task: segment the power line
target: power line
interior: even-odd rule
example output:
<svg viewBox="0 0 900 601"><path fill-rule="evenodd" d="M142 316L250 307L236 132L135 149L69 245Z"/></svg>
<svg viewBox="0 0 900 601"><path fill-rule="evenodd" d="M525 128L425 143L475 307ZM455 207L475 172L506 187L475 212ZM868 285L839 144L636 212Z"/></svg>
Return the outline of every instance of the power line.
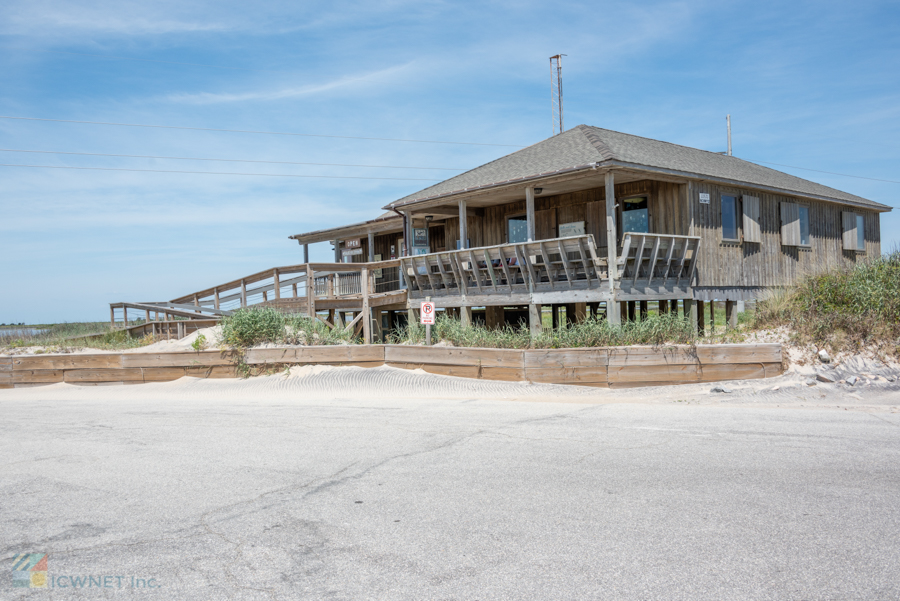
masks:
<svg viewBox="0 0 900 601"><path fill-rule="evenodd" d="M257 173L225 172L186 171L178 170L135 169L125 168L87 167L45 165L0 164L0 167L13 167L59 169L116 171L133 172L168 173L214 175L250 176L302 178L337 179L378 180L409 181L424 181L433 182L442 180L418 178L363 177L359 176L338 176L283 174Z"/></svg>
<svg viewBox="0 0 900 601"><path fill-rule="evenodd" d="M900 184L900 181L875 178L827 171L801 167L794 166L771 162L765 161L758 161L751 159L747 159L748 161L790 168L840 176L875 181Z"/></svg>
<svg viewBox="0 0 900 601"><path fill-rule="evenodd" d="M138 124L111 122L100 122L75 120L5 116L0 115L0 119L83 124L150 128L236 133L257 134L304 137L345 139L379 141L422 143L453 145L465 145L522 148L524 146L502 144L442 141L409 139L402 139L371 137L314 134L248 130L238 130L215 128L143 124Z"/></svg>
<svg viewBox="0 0 900 601"><path fill-rule="evenodd" d="M0 152L17 152L26 153L51 154L129 158L140 158L157 159L226 162L296 165L349 167L392 169L435 170L458 171L464 171L461 169L434 167L392 166L380 165L346 164L305 162L275 161L240 159L214 158L186 157L181 157L146 155L116 154L58 151L18 149L4 149L0 148Z"/></svg>

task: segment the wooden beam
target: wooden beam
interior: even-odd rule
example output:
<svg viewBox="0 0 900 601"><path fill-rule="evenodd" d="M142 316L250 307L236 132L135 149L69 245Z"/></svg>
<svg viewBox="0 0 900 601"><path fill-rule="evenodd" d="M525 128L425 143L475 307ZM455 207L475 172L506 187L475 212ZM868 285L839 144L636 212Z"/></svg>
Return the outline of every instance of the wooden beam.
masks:
<svg viewBox="0 0 900 601"><path fill-rule="evenodd" d="M526 199L526 212L527 234L527 240L530 242L535 240L535 212L534 191L534 187L525 187Z"/></svg>
<svg viewBox="0 0 900 601"><path fill-rule="evenodd" d="M465 199L461 199L459 202L459 243L460 249L467 249L468 245L467 208Z"/></svg>

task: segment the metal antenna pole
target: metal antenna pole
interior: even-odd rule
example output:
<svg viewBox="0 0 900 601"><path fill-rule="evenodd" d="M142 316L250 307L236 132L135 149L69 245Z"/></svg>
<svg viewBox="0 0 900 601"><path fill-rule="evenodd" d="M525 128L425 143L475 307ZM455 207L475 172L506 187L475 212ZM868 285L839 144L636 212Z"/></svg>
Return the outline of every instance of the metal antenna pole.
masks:
<svg viewBox="0 0 900 601"><path fill-rule="evenodd" d="M726 115L727 129L727 152L728 156L732 156L732 142L731 127L731 123L730 114Z"/></svg>
<svg viewBox="0 0 900 601"><path fill-rule="evenodd" d="M563 54L559 54L554 56L550 57L551 77L551 110L552 132L555 135L564 131L563 111L563 96L561 70L561 57L567 55Z"/></svg>

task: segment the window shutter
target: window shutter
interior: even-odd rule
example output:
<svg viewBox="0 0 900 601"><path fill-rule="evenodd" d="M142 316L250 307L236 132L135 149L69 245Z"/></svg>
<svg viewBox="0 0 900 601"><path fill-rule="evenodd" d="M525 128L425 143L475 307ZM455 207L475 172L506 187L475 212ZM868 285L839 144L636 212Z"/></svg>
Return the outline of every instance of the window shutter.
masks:
<svg viewBox="0 0 900 601"><path fill-rule="evenodd" d="M745 242L761 242L760 213L760 201L758 197L750 196L742 196L743 214L743 236Z"/></svg>
<svg viewBox="0 0 900 601"><path fill-rule="evenodd" d="M800 246L800 240L799 205L793 203L781 202L781 225L782 245L787 246Z"/></svg>
<svg viewBox="0 0 900 601"><path fill-rule="evenodd" d="M844 250L857 250L857 235L856 228L857 222L856 213L844 211L842 215L843 232L842 239Z"/></svg>

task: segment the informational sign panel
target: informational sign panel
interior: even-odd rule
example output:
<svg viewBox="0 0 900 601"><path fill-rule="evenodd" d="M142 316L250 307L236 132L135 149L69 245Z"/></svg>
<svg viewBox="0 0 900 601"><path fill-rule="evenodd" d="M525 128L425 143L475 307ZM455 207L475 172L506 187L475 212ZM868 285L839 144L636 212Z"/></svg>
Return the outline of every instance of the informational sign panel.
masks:
<svg viewBox="0 0 900 601"><path fill-rule="evenodd" d="M361 246L361 241L360 237L355 239L351 239L345 240L345 248L360 248Z"/></svg>
<svg viewBox="0 0 900 601"><path fill-rule="evenodd" d="M418 247L428 247L428 232L426 228L413 228L413 246Z"/></svg>
<svg viewBox="0 0 900 601"><path fill-rule="evenodd" d="M354 249L342 249L342 256L346 257L362 255L362 248L356 248Z"/></svg>
<svg viewBox="0 0 900 601"><path fill-rule="evenodd" d="M585 234L585 221L579 221L577 222L573 222L561 224L559 226L559 237L563 237L580 236Z"/></svg>
<svg viewBox="0 0 900 601"><path fill-rule="evenodd" d="M708 193L700 193L699 197L700 203L705 204L710 204L710 194Z"/></svg>
<svg viewBox="0 0 900 601"><path fill-rule="evenodd" d="M420 309L420 323L423 325L434 325L435 321L435 306L433 302L422 302Z"/></svg>

